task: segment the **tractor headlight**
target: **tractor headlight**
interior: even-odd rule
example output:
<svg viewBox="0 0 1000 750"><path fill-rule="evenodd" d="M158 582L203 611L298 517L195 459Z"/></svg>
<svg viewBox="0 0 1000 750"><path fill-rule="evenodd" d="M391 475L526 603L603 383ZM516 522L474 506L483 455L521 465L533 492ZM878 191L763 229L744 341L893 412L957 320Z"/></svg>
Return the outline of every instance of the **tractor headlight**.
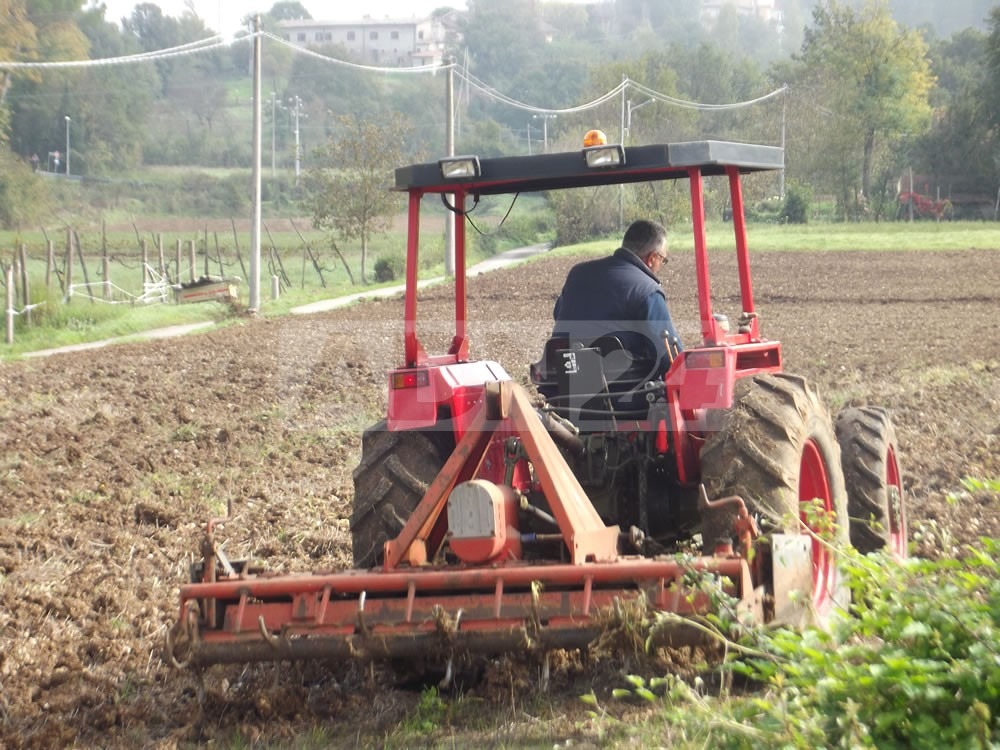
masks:
<svg viewBox="0 0 1000 750"><path fill-rule="evenodd" d="M625 161L625 156L623 148L619 145L603 145L584 149L584 155L588 168L599 168L614 167L624 165Z"/></svg>
<svg viewBox="0 0 1000 750"><path fill-rule="evenodd" d="M478 156L461 156L451 157L439 160L439 166L441 170L442 176L445 180L462 179L481 176L481 168Z"/></svg>

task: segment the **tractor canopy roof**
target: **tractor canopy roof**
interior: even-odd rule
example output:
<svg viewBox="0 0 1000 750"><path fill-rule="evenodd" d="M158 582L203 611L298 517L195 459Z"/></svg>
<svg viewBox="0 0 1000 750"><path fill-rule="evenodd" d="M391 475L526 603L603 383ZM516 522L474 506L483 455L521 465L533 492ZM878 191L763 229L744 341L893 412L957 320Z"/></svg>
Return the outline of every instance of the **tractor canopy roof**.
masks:
<svg viewBox="0 0 1000 750"><path fill-rule="evenodd" d="M401 167L395 170L395 190L423 193L441 193L462 192L485 195L504 194L685 178L695 169L705 176L724 175L732 166L742 173L781 169L783 165L783 149L772 146L724 141L702 140L681 143L634 146L602 145L576 151L536 155L483 158L472 156L449 157L438 161Z"/></svg>

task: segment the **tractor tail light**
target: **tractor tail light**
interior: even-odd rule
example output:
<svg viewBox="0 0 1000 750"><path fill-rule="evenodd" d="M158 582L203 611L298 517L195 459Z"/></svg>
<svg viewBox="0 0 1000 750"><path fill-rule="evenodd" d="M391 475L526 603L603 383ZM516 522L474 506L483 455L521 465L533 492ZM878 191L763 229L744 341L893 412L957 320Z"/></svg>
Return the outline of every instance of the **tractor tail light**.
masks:
<svg viewBox="0 0 1000 750"><path fill-rule="evenodd" d="M395 372L392 376L392 386L393 390L399 390L423 387L429 385L429 376L426 370Z"/></svg>
<svg viewBox="0 0 1000 750"><path fill-rule="evenodd" d="M701 369L720 368L725 366L725 353L721 350L706 350L702 351L695 351L686 353L685 364L688 369Z"/></svg>

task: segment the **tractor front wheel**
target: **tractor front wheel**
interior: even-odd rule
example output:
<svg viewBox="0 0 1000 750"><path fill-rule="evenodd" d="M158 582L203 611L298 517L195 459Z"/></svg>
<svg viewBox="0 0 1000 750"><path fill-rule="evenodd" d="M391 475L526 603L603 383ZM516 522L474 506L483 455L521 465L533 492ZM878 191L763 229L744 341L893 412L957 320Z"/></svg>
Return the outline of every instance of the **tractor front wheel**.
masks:
<svg viewBox="0 0 1000 750"><path fill-rule="evenodd" d="M446 461L454 444L451 432L388 431L386 422L382 421L367 429L363 434L361 462L353 473L355 491L350 523L354 564L358 568L372 568L384 560L384 544L398 535Z"/></svg>
<svg viewBox="0 0 1000 750"><path fill-rule="evenodd" d="M848 508L851 519L850 538L854 547L864 554L884 549L900 559L907 555L907 541L906 518L897 439L888 413L879 407L846 408L837 418L836 432L842 455L842 464L848 495Z"/></svg>
<svg viewBox="0 0 1000 750"><path fill-rule="evenodd" d="M742 496L750 513L758 519L763 533L805 533L803 523L820 537L812 540L813 584L813 603L819 618L826 618L833 606L840 580L831 548L848 546L848 508L839 450L831 418L814 389L802 378L786 374L763 374L736 382L732 407L724 413L720 430L708 438L700 454L702 480L710 497Z"/></svg>

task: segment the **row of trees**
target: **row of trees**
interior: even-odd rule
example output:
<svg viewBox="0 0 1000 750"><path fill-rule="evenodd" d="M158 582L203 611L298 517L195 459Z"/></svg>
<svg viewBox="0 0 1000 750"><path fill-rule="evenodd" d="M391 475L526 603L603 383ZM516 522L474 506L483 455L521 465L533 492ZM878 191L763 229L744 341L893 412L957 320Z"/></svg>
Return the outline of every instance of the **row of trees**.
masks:
<svg viewBox="0 0 1000 750"><path fill-rule="evenodd" d="M739 15L728 5L710 30L699 21L699 0L679 0L666 4L635 0L587 5L519 0L469 0L456 28L451 54L473 76L488 87L459 82L456 149L483 154L523 153L546 134L549 147L579 147L579 134L595 126L632 143L700 137L724 137L784 144L787 150L787 179L836 198L842 216L888 215L898 178L907 169L931 176L946 190L983 195L997 191L1000 103L1000 9L993 9L986 32L969 27L946 38L897 23L891 12L924 7L916 0L825 0L804 14L805 0L787 0L782 26ZM25 184L28 155L59 151L72 118L74 173L115 177L149 164L247 167L250 159L249 44L244 44L137 65L0 73L0 222L29 222L43 201L17 199L40 189ZM305 165L321 166L347 132L340 118L350 115L379 124L396 117L414 124L397 150L402 161L442 151L446 126L442 76L391 76L338 66L266 40L263 64L271 99L263 110L276 164L291 164L293 132L300 137ZM212 32L192 12L172 19L152 3L140 4L120 26L104 18L102 6L86 9L82 0L4 0L9 12L0 15L0 60L47 60L100 58L161 49L207 37ZM631 91L596 108L545 118L494 96L491 90L554 111L592 101L625 80L637 81L657 91L687 101L715 104L745 101L786 85L786 95L755 106L729 110L679 107ZM298 2L278 2L264 20L265 28L276 32L278 19L309 16ZM956 0L954 15L973 15L980 0ZM330 47L323 53L346 60L347 51ZM621 133L626 108L635 115ZM296 129L288 100L296 100Z"/></svg>

